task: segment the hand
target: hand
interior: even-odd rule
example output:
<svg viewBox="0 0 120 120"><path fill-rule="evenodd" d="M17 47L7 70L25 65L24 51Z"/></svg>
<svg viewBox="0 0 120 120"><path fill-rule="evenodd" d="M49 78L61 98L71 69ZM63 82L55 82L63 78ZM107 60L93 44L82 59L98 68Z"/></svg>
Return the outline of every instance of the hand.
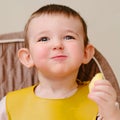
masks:
<svg viewBox="0 0 120 120"><path fill-rule="evenodd" d="M100 115L105 119L103 120L110 120L110 119L114 120L114 117L115 115L120 113L116 107L115 104L117 96L116 93L115 89L114 89L109 81L105 80L98 80L100 81L96 81L94 87L90 93L89 93L88 97L97 103L98 105ZM116 115L119 116L120 116L120 115Z"/></svg>

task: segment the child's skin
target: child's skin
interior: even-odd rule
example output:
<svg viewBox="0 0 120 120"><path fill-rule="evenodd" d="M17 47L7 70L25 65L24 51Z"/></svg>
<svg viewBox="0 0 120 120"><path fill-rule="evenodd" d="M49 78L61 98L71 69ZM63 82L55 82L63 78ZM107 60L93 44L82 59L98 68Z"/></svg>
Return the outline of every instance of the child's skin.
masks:
<svg viewBox="0 0 120 120"><path fill-rule="evenodd" d="M70 96L76 92L78 85L76 81L77 76L80 65L88 63L90 61L94 54L94 48L90 43L86 46L84 46L84 33L82 24L80 20L76 17L69 16L69 17L63 14L41 14L40 16L33 18L29 25L28 29L27 34L29 46L28 48L21 48L18 53L19 58L22 63L27 67L29 68L35 66L38 72L38 76L40 83L36 88L34 93L38 96L45 98L53 98L55 99L60 98L64 98ZM95 86L92 91L88 96L91 99L97 103L99 108L99 112L105 120L119 120L120 118L120 111L115 107L116 97L116 93L111 84L106 80L99 80L101 81L96 81ZM3 119L6 120L8 119Z"/></svg>
<svg viewBox="0 0 120 120"><path fill-rule="evenodd" d="M34 66L37 68L38 72L39 79L41 84L37 87L35 91L38 96L41 96L47 98L61 98L66 96L66 94L70 95L69 94L72 90L78 86L76 82L76 78L80 65L88 63L93 56L94 54L94 47L90 44L88 44L85 48L84 45L84 34L83 30L82 25L79 19L71 17L67 17L63 15L54 15L56 14L49 15L45 14L33 19L30 24L29 27L28 31L29 45L29 49L21 49L19 52L19 56L21 60L22 63L28 67L32 67ZM99 112L105 120L119 120L120 118L120 111L115 107L116 97L116 93L111 84L106 80L100 80L95 83L95 86L91 93L87 96L93 100L97 103L99 108Z"/></svg>
<svg viewBox="0 0 120 120"><path fill-rule="evenodd" d="M19 52L19 56L23 64L24 64L28 67L32 67L34 66L37 68L38 72L38 76L41 84L40 85L37 89L36 91L41 91L38 93L44 97L61 97L72 89L76 87L77 85L76 78L79 68L82 63L84 64L88 62L94 54L94 50L93 46L89 44L85 49L84 46L84 35L82 25L79 19L76 19L72 17L69 18L63 15L40 15L42 16L36 18L32 20L29 26L28 32L29 40L29 50L27 49L21 49ZM48 93L47 91L49 91L49 95Z"/></svg>
<svg viewBox="0 0 120 120"><path fill-rule="evenodd" d="M115 105L116 97L116 93L114 89L110 83L106 80L100 80L95 82L95 86L92 91L92 92L87 96L98 104L98 106L100 115L103 116L104 120L119 120L120 118L120 111Z"/></svg>

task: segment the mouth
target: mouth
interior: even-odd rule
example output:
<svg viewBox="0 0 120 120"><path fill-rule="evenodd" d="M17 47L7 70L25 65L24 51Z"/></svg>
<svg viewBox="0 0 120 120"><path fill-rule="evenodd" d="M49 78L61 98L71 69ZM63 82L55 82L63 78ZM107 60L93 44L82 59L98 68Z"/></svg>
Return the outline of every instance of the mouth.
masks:
<svg viewBox="0 0 120 120"><path fill-rule="evenodd" d="M65 55L55 55L57 56L53 56L52 59L57 60L64 60L68 57Z"/></svg>

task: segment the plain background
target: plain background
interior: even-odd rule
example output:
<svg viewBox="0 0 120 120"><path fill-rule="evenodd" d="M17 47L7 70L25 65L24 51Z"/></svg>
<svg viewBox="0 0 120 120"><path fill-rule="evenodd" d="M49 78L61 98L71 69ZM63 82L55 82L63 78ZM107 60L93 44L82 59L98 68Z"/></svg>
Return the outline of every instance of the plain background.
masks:
<svg viewBox="0 0 120 120"><path fill-rule="evenodd" d="M105 57L108 61L112 68L120 84L120 63L119 65L120 59L120 10L120 0L0 0L0 34L23 31L25 24L32 12L33 12L42 6L51 3L64 4L71 7L77 11L82 15L86 22L88 26L88 34L90 41Z"/></svg>

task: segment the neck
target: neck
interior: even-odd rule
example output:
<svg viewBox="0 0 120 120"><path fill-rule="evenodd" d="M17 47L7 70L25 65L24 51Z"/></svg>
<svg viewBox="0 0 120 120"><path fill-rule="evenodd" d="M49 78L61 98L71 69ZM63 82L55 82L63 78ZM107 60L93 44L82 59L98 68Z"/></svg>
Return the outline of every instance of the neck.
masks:
<svg viewBox="0 0 120 120"><path fill-rule="evenodd" d="M72 74L74 75L71 75L68 77L69 76L65 77L58 77L50 79L49 77L49 79L46 77L39 76L41 77L39 77L40 79L40 83L37 87L35 91L36 95L41 97L48 98L62 98L68 95L70 95L76 91L78 86L77 82L76 81L76 75Z"/></svg>

